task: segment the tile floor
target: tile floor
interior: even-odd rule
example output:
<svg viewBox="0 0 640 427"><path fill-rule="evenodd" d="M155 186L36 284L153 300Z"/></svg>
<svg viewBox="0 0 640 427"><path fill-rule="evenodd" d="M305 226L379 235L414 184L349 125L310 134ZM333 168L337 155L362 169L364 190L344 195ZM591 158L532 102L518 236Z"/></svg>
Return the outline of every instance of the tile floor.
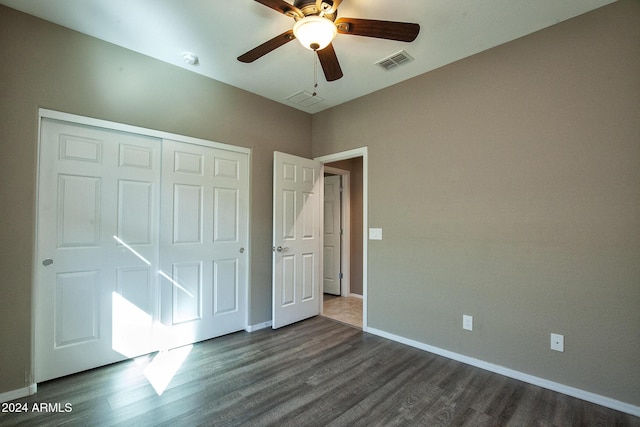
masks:
<svg viewBox="0 0 640 427"><path fill-rule="evenodd" d="M328 295L324 295L323 310L323 316L355 327L362 328L362 299L355 297L336 297Z"/></svg>

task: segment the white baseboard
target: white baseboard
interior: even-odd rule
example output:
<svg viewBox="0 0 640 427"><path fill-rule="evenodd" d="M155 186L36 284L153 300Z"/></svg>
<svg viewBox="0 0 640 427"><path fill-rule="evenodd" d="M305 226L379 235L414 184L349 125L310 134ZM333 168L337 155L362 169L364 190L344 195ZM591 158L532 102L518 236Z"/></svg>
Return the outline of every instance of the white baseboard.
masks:
<svg viewBox="0 0 640 427"><path fill-rule="evenodd" d="M363 299L363 295L352 293L350 293L349 296L350 297L361 299Z"/></svg>
<svg viewBox="0 0 640 427"><path fill-rule="evenodd" d="M248 332L253 332L262 329L268 328L272 326L272 321L269 321L254 325L249 325L244 329Z"/></svg>
<svg viewBox="0 0 640 427"><path fill-rule="evenodd" d="M614 399L538 377L478 359L456 353L420 342L380 330L374 328L368 327L366 332L401 343L454 360L489 371L570 396L606 407L636 416L640 416L640 407Z"/></svg>
<svg viewBox="0 0 640 427"><path fill-rule="evenodd" d="M31 395L35 394L37 391L37 384L33 384L23 388L2 393L0 393L0 402L5 402L10 401Z"/></svg>

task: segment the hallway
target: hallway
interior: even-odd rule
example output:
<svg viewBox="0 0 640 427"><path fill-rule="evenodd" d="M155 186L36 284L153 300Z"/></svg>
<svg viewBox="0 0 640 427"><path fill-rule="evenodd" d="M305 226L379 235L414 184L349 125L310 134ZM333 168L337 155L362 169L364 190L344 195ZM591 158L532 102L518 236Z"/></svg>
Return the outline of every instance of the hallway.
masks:
<svg viewBox="0 0 640 427"><path fill-rule="evenodd" d="M344 297L324 294L323 298L323 316L361 329L363 316L362 312L363 302L362 298L350 296Z"/></svg>

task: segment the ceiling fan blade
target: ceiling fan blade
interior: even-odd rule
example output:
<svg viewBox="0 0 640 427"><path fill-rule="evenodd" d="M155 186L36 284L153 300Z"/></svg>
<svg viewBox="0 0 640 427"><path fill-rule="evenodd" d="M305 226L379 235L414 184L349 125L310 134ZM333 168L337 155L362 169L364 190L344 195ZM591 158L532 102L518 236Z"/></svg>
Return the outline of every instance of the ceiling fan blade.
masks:
<svg viewBox="0 0 640 427"><path fill-rule="evenodd" d="M419 24L411 23L350 18L340 18L335 21L338 31L338 33L371 37L408 42L412 42L418 35L420 28Z"/></svg>
<svg viewBox="0 0 640 427"><path fill-rule="evenodd" d="M318 50L317 53L318 57L327 81L334 81L340 79L343 75L338 59L332 44L330 44L322 50Z"/></svg>
<svg viewBox="0 0 640 427"><path fill-rule="evenodd" d="M250 63L296 38L295 37L292 30L289 30L273 38L249 51L245 53L237 58L241 62Z"/></svg>
<svg viewBox="0 0 640 427"><path fill-rule="evenodd" d="M281 13L291 17L297 16L300 18L304 17L304 15L300 9L288 3L283 0L255 0L255 1L264 5Z"/></svg>

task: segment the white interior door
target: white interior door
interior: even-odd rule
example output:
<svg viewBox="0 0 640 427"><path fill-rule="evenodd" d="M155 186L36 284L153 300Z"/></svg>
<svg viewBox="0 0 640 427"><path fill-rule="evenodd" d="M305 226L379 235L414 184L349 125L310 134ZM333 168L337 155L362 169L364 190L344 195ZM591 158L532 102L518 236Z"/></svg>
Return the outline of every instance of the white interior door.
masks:
<svg viewBox="0 0 640 427"><path fill-rule="evenodd" d="M113 348L114 323L120 320L114 300L124 301L131 310L151 317L155 315L156 279L150 266L157 261L157 230L160 174L160 145L158 139L43 119L41 130L38 206L37 264L35 270L35 375L38 382L121 360L125 357L150 350L143 342L135 341L126 350Z"/></svg>
<svg viewBox="0 0 640 427"><path fill-rule="evenodd" d="M246 323L246 300L248 252L248 155L210 147L168 140L163 140L161 245L160 249L162 298L161 303L162 323L169 327L169 347L200 341L243 329Z"/></svg>
<svg viewBox="0 0 640 427"><path fill-rule="evenodd" d="M279 152L274 152L274 190L273 199L274 213L273 236L273 275L272 328L278 328L319 314L321 299L319 288L321 277L321 239L320 230L321 218L320 203L322 199L322 166L319 162Z"/></svg>
<svg viewBox="0 0 640 427"><path fill-rule="evenodd" d="M324 194L323 263L323 292L334 295L341 295L341 247L342 234L341 213L341 175L330 175L324 177Z"/></svg>

